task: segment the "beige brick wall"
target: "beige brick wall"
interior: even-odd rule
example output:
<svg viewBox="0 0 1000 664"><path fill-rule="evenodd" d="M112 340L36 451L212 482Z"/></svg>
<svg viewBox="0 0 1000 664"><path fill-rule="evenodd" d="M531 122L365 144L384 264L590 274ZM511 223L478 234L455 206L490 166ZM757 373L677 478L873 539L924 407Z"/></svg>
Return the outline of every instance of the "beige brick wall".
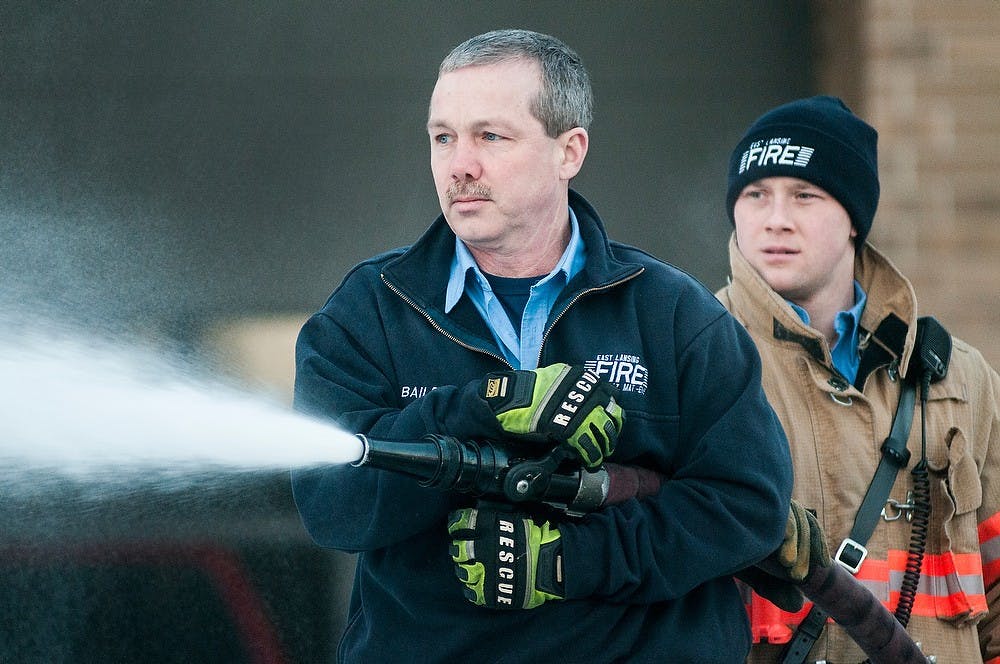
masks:
<svg viewBox="0 0 1000 664"><path fill-rule="evenodd" d="M980 349L995 368L1000 368L1000 55L1000 0L867 0L863 2L819 2L817 17L821 48L819 86L841 95L879 131L881 201L871 238L910 277L916 290L921 314L933 314L955 334Z"/></svg>

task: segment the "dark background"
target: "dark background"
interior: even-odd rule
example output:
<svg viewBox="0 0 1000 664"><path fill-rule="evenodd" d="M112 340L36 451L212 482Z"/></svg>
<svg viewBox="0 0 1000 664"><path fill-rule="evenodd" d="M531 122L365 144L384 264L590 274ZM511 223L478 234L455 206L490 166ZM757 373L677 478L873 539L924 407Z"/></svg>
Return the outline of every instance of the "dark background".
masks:
<svg viewBox="0 0 1000 664"><path fill-rule="evenodd" d="M0 12L0 109L2 268L21 283L21 296L158 325L253 313L314 311L352 264L382 249L411 242L439 212L430 176L425 128L427 102L442 55L464 38L495 27L522 26L557 35L578 50L592 74L596 100L590 155L574 185L598 207L614 237L641 245L717 288L726 274L725 240L730 230L722 205L728 153L746 125L769 105L810 92L810 39L806 2L726 2L716 0L690 3L572 2L395 3L277 2L188 3L158 2L4 4Z"/></svg>
<svg viewBox="0 0 1000 664"><path fill-rule="evenodd" d="M250 2L13 2L0 6L0 330L63 326L161 338L188 350L196 347L202 330L222 319L308 313L318 308L352 264L384 249L412 242L438 213L427 157L426 109L439 61L450 48L473 34L500 27L526 27L558 36L579 52L591 72L596 100L590 154L574 186L596 205L614 238L637 244L692 273L715 290L728 271L725 244L731 228L722 206L728 153L747 123L773 104L814 92L810 4L795 1L363 3L254 1ZM312 546L300 528L284 476L254 476L235 487L171 494L136 491L126 500L79 499L70 487L61 494L28 499L0 488L0 659L25 662L152 661L331 661L342 622L350 559ZM273 631L281 658L252 659L271 642L238 621L255 607ZM210 562L234 556L240 570L221 578Z"/></svg>

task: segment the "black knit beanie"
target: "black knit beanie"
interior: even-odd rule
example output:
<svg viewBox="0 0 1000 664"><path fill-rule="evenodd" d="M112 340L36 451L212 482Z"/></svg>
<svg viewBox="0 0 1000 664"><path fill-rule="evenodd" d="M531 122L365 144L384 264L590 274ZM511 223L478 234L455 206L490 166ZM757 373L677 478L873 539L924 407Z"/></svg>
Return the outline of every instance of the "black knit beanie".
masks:
<svg viewBox="0 0 1000 664"><path fill-rule="evenodd" d="M857 232L856 246L860 247L869 233L876 210L880 191L877 167L877 131L859 118L838 97L816 96L797 100L770 110L752 124L737 145L731 156L728 175L727 209L732 222L736 199L746 185L766 177L779 176L795 177L814 183L835 197L848 213Z"/></svg>

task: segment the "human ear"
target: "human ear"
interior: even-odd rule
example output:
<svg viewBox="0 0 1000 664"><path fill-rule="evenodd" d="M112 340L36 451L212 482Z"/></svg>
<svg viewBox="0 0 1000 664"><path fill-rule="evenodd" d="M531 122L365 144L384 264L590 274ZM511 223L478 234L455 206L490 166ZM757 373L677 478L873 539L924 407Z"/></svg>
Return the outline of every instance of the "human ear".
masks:
<svg viewBox="0 0 1000 664"><path fill-rule="evenodd" d="M576 176L581 169L589 147L589 136L586 130L580 127L576 127L565 132L558 137L561 154L561 160L559 170L560 179L569 180Z"/></svg>

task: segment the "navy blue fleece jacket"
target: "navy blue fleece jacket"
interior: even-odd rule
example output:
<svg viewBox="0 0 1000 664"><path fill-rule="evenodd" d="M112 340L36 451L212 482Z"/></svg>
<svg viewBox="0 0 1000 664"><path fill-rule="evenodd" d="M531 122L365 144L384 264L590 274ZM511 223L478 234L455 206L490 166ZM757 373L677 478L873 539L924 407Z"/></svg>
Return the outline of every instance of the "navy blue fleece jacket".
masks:
<svg viewBox="0 0 1000 664"><path fill-rule="evenodd" d="M746 613L731 574L762 559L780 545L790 502L791 470L785 436L760 387L760 359L750 338L707 289L683 272L632 247L609 241L596 211L572 190L569 203L577 215L587 252L586 266L566 287L550 314L538 366L561 362L590 367L619 387L627 422L612 461L650 467L670 477L656 496L626 501L580 519L559 522L564 550L565 601L551 601L534 610L494 611L469 604L448 553L447 515L452 509L473 504L473 497L421 487L415 480L380 470L339 465L293 472L293 495L307 530L319 545L359 553L348 627L339 647L342 662L428 661L525 662L742 662L750 643ZM333 419L344 429L386 439L416 439L430 432L466 439L501 439L502 431L475 389L485 373L509 368L474 306L465 298L447 315L442 311L455 237L441 216L413 246L379 255L356 266L300 333L296 350L295 405L301 410Z"/></svg>

